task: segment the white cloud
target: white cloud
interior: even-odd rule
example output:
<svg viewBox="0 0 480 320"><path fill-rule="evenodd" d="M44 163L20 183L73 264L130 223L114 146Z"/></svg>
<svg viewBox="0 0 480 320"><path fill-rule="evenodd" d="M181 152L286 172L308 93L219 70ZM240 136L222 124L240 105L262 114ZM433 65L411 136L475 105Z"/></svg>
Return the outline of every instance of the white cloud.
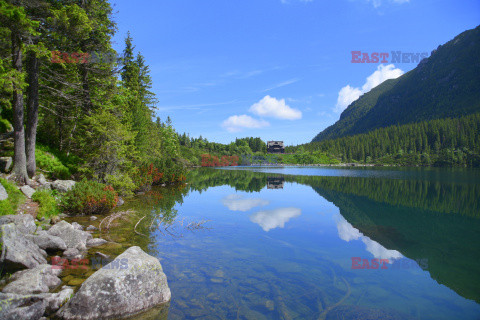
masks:
<svg viewBox="0 0 480 320"><path fill-rule="evenodd" d="M389 259L388 263L392 263L396 259L402 258L404 256L396 250L390 250L384 247L377 242L363 235L359 230L355 228L342 216L339 214L333 217L336 222L338 234L341 239L348 242L352 240L361 240L366 246L366 251L370 252L375 258L380 259Z"/></svg>
<svg viewBox="0 0 480 320"><path fill-rule="evenodd" d="M285 103L285 99L278 100L275 98L268 95L262 99L258 102L254 104L250 107L249 111L255 114L260 116L271 117L280 119L295 120L302 118L302 113L300 110L294 109L289 106Z"/></svg>
<svg viewBox="0 0 480 320"><path fill-rule="evenodd" d="M399 259L403 257L401 253L396 250L391 250L387 249L381 245L377 242L367 237L363 237L362 240L366 246L366 250L372 254L375 258L380 259L388 259L390 264L396 259Z"/></svg>
<svg viewBox="0 0 480 320"><path fill-rule="evenodd" d="M356 100L363 94L369 91L373 88L377 86L386 80L390 79L394 79L404 74L404 71L398 68L395 68L394 64L385 65L382 64L378 66L376 71L367 77L366 81L361 88L353 87L349 85L346 86L341 89L338 94L337 103L334 109L334 112L340 113L347 108L350 104Z"/></svg>
<svg viewBox="0 0 480 320"><path fill-rule="evenodd" d="M263 230L267 232L272 229L279 228L277 227L283 228L286 222L287 222L292 218L297 217L301 215L301 209L292 207L288 208L280 208L272 210L264 211L260 211L250 216L250 220L255 223L261 226Z"/></svg>
<svg viewBox="0 0 480 320"><path fill-rule="evenodd" d="M371 2L374 7L377 8L381 6L383 1L381 0L368 0L366 1ZM389 0L390 3L394 3L399 4L407 3L411 0Z"/></svg>
<svg viewBox="0 0 480 320"><path fill-rule="evenodd" d="M360 239L363 235L359 232L359 230L355 228L349 223L340 215L336 215L334 219L336 220L337 229L339 237L343 240L348 242L352 240L356 240Z"/></svg>
<svg viewBox="0 0 480 320"><path fill-rule="evenodd" d="M294 78L277 84L272 87L271 87L267 89L263 90L263 92L271 91L271 90L275 89L292 84L298 82L299 80L298 78Z"/></svg>
<svg viewBox="0 0 480 320"><path fill-rule="evenodd" d="M247 115L234 115L222 122L222 127L226 129L227 131L232 132L237 132L246 129L262 128L271 125L267 121L255 119Z"/></svg>
<svg viewBox="0 0 480 320"><path fill-rule="evenodd" d="M240 195L233 194L227 196L222 199L222 203L232 211L240 211L244 212L258 206L264 206L269 204L269 201L267 200L256 198L245 198Z"/></svg>

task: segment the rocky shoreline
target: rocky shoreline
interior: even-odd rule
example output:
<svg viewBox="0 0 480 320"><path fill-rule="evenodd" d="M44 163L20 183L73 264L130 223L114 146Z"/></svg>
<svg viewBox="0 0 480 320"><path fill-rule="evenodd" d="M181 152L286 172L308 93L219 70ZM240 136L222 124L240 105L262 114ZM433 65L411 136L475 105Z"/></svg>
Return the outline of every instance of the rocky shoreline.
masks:
<svg viewBox="0 0 480 320"><path fill-rule="evenodd" d="M62 262L88 263L86 257L89 249L109 243L101 238L95 238L91 235L97 228L91 225L84 227L76 222L70 223L57 217L40 222L28 213L22 214L0 216L0 264L2 272L7 275L0 282L0 319L45 319L49 318L66 319L105 319L130 317L169 302L171 295L166 276L158 259L149 255L137 246L130 247L113 260L109 260L83 282L76 292L72 286L62 284L61 275L64 270ZM69 189L74 185L75 181L60 181L48 182L42 177L37 178L33 186L37 189L42 188L53 188L61 192ZM36 190L29 185L19 188L29 199Z"/></svg>

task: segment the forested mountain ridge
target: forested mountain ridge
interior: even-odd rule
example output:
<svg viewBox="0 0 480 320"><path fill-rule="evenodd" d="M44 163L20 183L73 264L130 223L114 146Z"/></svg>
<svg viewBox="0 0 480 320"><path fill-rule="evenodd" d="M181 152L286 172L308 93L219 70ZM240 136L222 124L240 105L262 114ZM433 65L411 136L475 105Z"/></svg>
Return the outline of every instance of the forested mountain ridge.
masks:
<svg viewBox="0 0 480 320"><path fill-rule="evenodd" d="M341 115L340 120L317 135L312 141L319 141L363 133L376 129L393 125L411 123L421 121L451 117L459 117L480 111L480 58L480 25L474 29L465 31L450 41L434 50L429 58L422 60L416 68L394 80L386 81L362 96L348 107Z"/></svg>

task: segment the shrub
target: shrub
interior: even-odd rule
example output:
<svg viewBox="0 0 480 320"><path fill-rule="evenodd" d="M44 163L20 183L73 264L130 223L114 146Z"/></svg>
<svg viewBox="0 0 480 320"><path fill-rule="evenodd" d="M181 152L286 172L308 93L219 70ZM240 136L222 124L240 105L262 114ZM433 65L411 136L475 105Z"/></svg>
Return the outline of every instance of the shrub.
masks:
<svg viewBox="0 0 480 320"><path fill-rule="evenodd" d="M142 191L147 191L153 185L169 184L182 183L186 180L185 174L186 172L183 164L174 161L169 159L165 161L161 162L146 164L139 167L136 171L133 177L137 190Z"/></svg>
<svg viewBox="0 0 480 320"><path fill-rule="evenodd" d="M71 174L70 170L56 157L52 154L46 151L42 148L37 148L35 152L36 161L37 167L47 172L47 174L53 178L62 179L66 179L70 178Z"/></svg>
<svg viewBox="0 0 480 320"><path fill-rule="evenodd" d="M123 196L129 196L133 194L133 192L136 188L136 186L132 179L131 179L129 175L119 173L121 174L113 175L107 175L105 179L107 183L113 187L117 192Z"/></svg>
<svg viewBox="0 0 480 320"><path fill-rule="evenodd" d="M103 214L107 213L116 206L118 199L118 194L114 191L113 187L94 181L88 181L85 179L80 182L76 183L72 189L66 192L61 201L61 206L68 212L72 214L84 214L88 215L95 214Z"/></svg>
<svg viewBox="0 0 480 320"><path fill-rule="evenodd" d="M41 190L43 191L38 191L33 194L32 200L39 203L39 210L37 216L38 218L42 217L49 218L58 215L60 212L57 202L52 192L53 191Z"/></svg>
<svg viewBox="0 0 480 320"><path fill-rule="evenodd" d="M0 215L4 215L15 214L18 207L25 199L25 197L20 190L16 187L16 185L4 179L0 178L0 182L3 186L7 192L8 196L7 200L0 201Z"/></svg>

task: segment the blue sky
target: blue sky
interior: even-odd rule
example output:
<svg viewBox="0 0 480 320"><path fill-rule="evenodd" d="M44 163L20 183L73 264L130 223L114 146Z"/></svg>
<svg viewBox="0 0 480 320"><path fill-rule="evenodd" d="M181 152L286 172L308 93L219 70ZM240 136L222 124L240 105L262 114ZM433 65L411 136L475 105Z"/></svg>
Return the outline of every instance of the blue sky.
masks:
<svg viewBox="0 0 480 320"><path fill-rule="evenodd" d="M123 51L125 35L130 31L137 50L141 51L150 67L154 84L153 89L159 99L157 114L163 119L170 116L177 131L205 137L210 141L228 143L238 137L254 136L267 140L284 140L288 145L308 142L319 132L339 119L341 111L358 96L387 79L399 76L415 67L417 63L397 62L392 64L391 51L406 53L427 53L464 31L480 25L480 0L449 1L443 0L275 0L150 0L113 0L118 31L114 39L114 48L119 52ZM352 63L352 50L368 53L390 53L386 63Z"/></svg>

